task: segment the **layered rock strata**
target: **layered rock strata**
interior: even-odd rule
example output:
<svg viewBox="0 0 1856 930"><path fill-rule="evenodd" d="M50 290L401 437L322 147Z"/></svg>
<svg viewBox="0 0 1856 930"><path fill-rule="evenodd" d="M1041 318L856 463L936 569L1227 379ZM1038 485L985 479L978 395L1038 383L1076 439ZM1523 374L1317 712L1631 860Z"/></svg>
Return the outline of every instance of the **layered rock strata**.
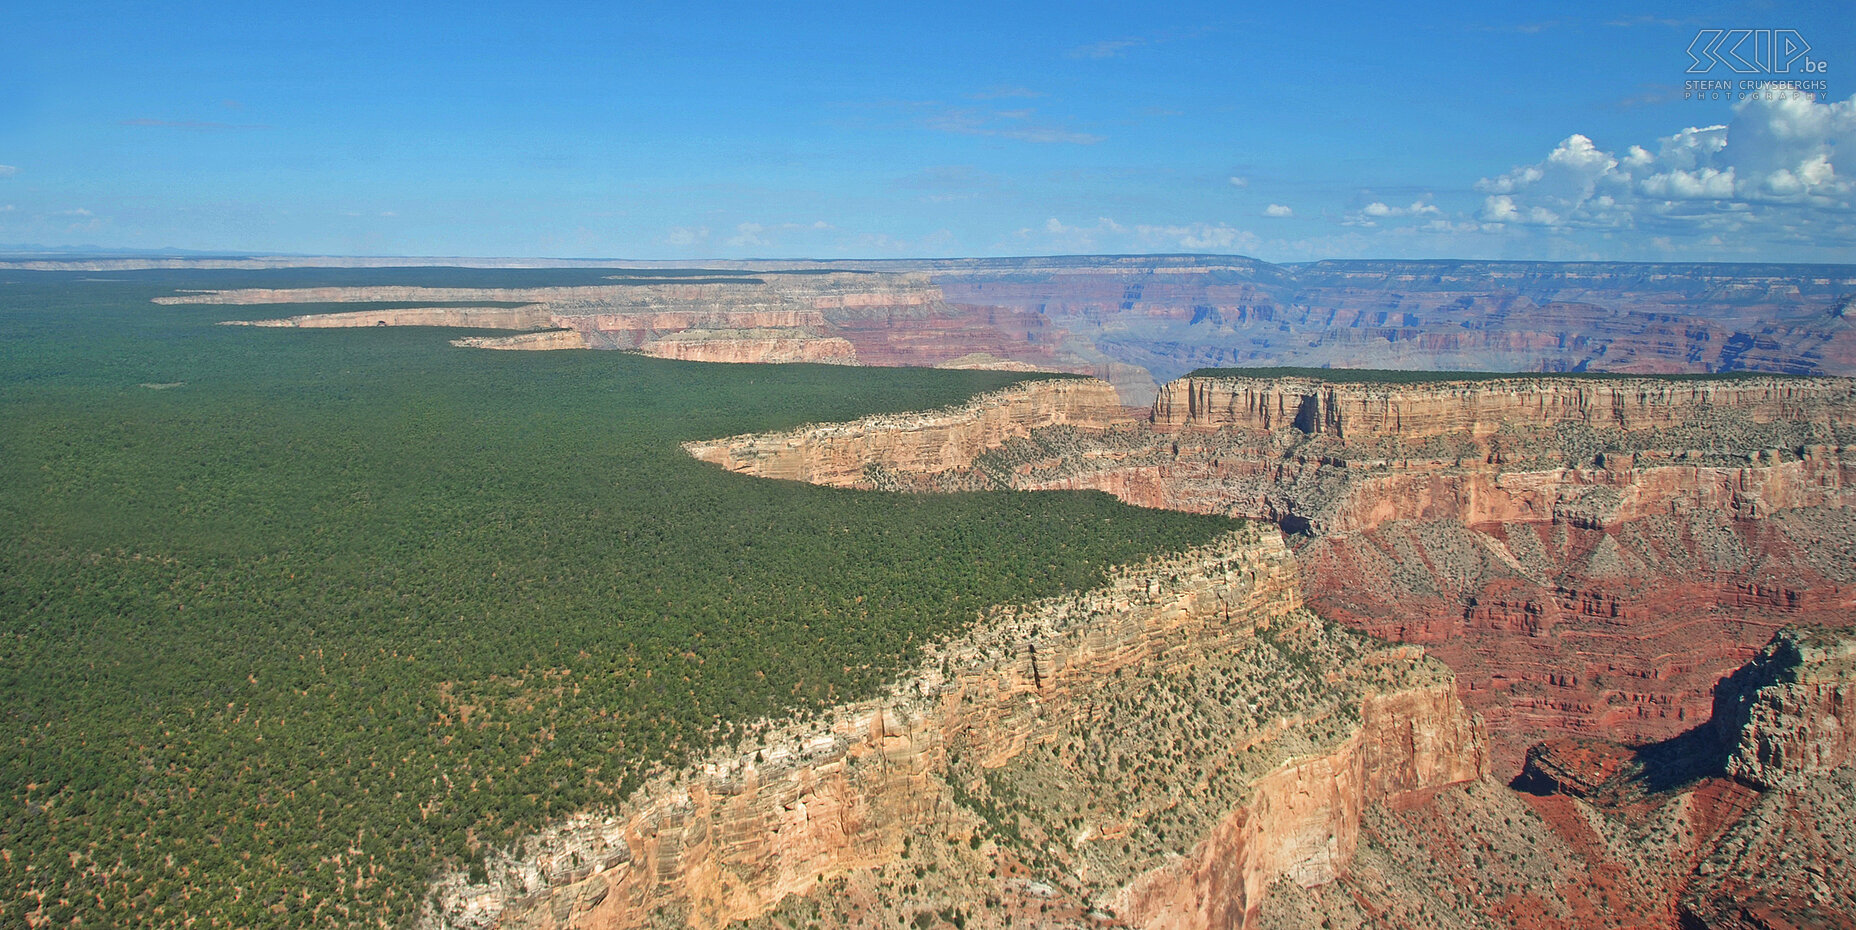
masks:
<svg viewBox="0 0 1856 930"><path fill-rule="evenodd" d="M680 923L708 927L807 907L849 922L849 901L895 910L928 902L972 908L978 898L1055 903L1148 926L1244 926L1270 882L1283 878L1310 885L1334 879L1352 854L1363 810L1485 772L1480 732L1458 703L1446 672L1412 648L1381 646L1323 622L1300 608L1293 560L1272 533L1250 527L1199 550L1119 572L1104 589L993 613L965 637L929 649L920 668L877 699L837 708L813 720L776 726L687 772L659 777L616 810L580 815L491 858L486 882L453 875L434 885L426 927L623 927ZM960 882L928 880L921 864L931 854ZM908 894L887 884L913 867Z"/></svg>
<svg viewBox="0 0 1856 930"><path fill-rule="evenodd" d="M309 328L424 325L524 330L565 328L579 334L579 347L628 350L663 358L711 362L810 363L977 367L1063 371L1109 378L1134 402L1148 403L1155 384L1144 369L1120 363L1089 346L1048 330L1035 314L981 313L948 305L928 275L919 272L792 274L770 272L761 277L723 277L694 281L644 277L608 285L495 288L389 286L242 289L188 293L155 299L162 304L256 305L374 303L520 304L516 307L422 307L313 313L233 324ZM463 340L465 346L507 349L552 349L574 347L568 337Z"/></svg>
<svg viewBox="0 0 1856 930"><path fill-rule="evenodd" d="M1599 429L1637 430L1676 426L1691 420L1699 408L1731 409L1755 423L1811 418L1830 408L1846 409L1856 405L1856 396L1848 379L1744 378L1705 380L1643 378L1499 377L1454 381L1445 376L1417 383L1348 382L1340 371L1335 378L1211 376L1182 378L1164 385L1153 404L1152 422L1156 428L1273 430L1292 427L1305 434L1330 434L1341 440L1387 437L1409 442L1441 436L1484 442L1506 428L1572 423Z"/></svg>
<svg viewBox="0 0 1856 930"><path fill-rule="evenodd" d="M1443 789L1423 809L1375 808L1364 818L1359 849L1346 875L1333 885L1306 890L1288 883L1266 901L1259 923L1283 927L1448 926L1502 928L1710 928L1839 927L1856 925L1856 776L1839 720L1848 718L1848 690L1856 684L1856 638L1849 632L1787 628L1716 688L1717 717L1673 739L1635 748L1600 739L1556 738L1530 749L1518 793L1487 781Z"/></svg>
<svg viewBox="0 0 1856 930"><path fill-rule="evenodd" d="M1713 728L1728 749L1725 773L1761 787L1794 787L1810 775L1828 772L1856 761L1856 637L1823 630L1782 631L1747 665L1716 688Z"/></svg>
<svg viewBox="0 0 1856 930"><path fill-rule="evenodd" d="M729 440L742 470L773 475L775 462L819 460L828 436L833 480L888 489L1096 489L1139 505L1269 520L1293 533L1312 601L1322 613L1391 638L1425 644L1458 671L1465 699L1491 721L1501 764L1512 773L1526 747L1552 731L1646 741L1667 737L1709 717L1711 686L1786 623L1849 624L1856 613L1856 383L1846 379L1487 378L1405 384L1233 377L1187 379L1162 389L1148 423L1039 426L971 456L976 444L914 449L852 424L779 437L777 461L752 436Z"/></svg>
<svg viewBox="0 0 1856 930"><path fill-rule="evenodd" d="M685 443L683 448L696 458L737 472L842 487L874 487L880 473L938 474L963 468L982 454L1036 430L1060 426L1099 429L1135 419L1121 405L1113 387L1094 379L1062 379L1025 382L980 396L967 403L933 411L868 417L847 423L812 425L777 433L751 434Z"/></svg>
<svg viewBox="0 0 1856 930"><path fill-rule="evenodd" d="M862 364L929 366L970 354L1108 379L1130 405L1151 403L1157 385L1201 367L1282 365L1420 370L1609 371L1645 374L1747 370L1797 374L1856 375L1856 329L1849 318L1856 271L1852 266L1331 261L1289 267L1232 256L1075 257L887 262L713 262L700 269L607 276L624 284L573 287L248 289L181 296L172 302L259 303L370 301L520 301L584 319L578 324L594 348L639 348L644 325L624 319L648 310L818 310L814 323L745 323L749 327L805 326L819 337L847 340ZM716 332L734 326L683 326ZM665 263L628 263L660 270Z"/></svg>

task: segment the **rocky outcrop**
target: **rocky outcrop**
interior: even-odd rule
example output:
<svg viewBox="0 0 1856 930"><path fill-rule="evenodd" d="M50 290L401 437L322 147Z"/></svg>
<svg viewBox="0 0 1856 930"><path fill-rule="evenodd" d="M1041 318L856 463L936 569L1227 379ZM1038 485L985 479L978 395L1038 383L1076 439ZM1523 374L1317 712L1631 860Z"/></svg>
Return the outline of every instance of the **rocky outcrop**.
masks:
<svg viewBox="0 0 1856 930"><path fill-rule="evenodd" d="M1125 403L1146 406L1160 383L1202 367L1286 365L1414 370L1603 371L1645 374L1762 371L1790 374L1856 374L1856 332L1847 316L1856 270L1849 266L1573 264L1458 262L1329 262L1284 267L1228 255L1080 257L890 262L709 262L702 268L665 269L664 263L586 263L651 269L604 276L621 284L568 287L428 288L398 286L248 289L163 298L168 302L263 303L369 301L514 301L538 303L562 315L609 318L577 324L594 348L638 348L652 333L736 327L715 321L654 328L629 317L654 310L816 311L805 323L764 320L739 326L804 327L820 338L844 338L861 364L930 366L975 353L1021 365L1099 377L1116 385Z"/></svg>
<svg viewBox="0 0 1856 930"><path fill-rule="evenodd" d="M583 349L588 347L584 335L576 330L561 329L504 336L482 336L464 337L451 340L451 345L467 348L480 348L500 350L548 350Z"/></svg>
<svg viewBox="0 0 1856 930"><path fill-rule="evenodd" d="M1761 787L1797 787L1808 775L1824 773L1856 761L1856 636L1847 631L1790 629L1779 632L1754 660L1723 681L1716 691L1712 726L1727 749L1726 773Z"/></svg>
<svg viewBox="0 0 1856 930"><path fill-rule="evenodd" d="M858 364L854 348L847 340L835 337L820 337L803 328L750 327L734 329L686 329L644 342L639 347L640 352L654 357L720 363L797 363Z"/></svg>
<svg viewBox="0 0 1856 930"><path fill-rule="evenodd" d="M1231 813L1181 860L1143 875L1117 897L1114 911L1136 927L1185 929L1246 926L1263 900L1268 885L1280 876L1306 888L1326 884L1340 876L1357 845L1362 816L1369 805L1438 786L1474 780L1486 772L1478 734L1459 711L1453 688L1447 685L1369 697L1362 705L1362 727L1329 753L1288 763L1256 781L1251 802Z"/></svg>
<svg viewBox="0 0 1856 930"><path fill-rule="evenodd" d="M384 326L423 326L520 330L543 329L558 325L550 314L533 307L511 308L460 308L430 307L426 308L404 308L302 315L277 319L225 321L222 325L303 328L350 328Z"/></svg>
<svg viewBox="0 0 1856 930"><path fill-rule="evenodd" d="M1796 622L1849 623L1856 609L1856 383L1846 379L1683 379L1486 378L1393 385L1294 377L1278 386L1264 378L1196 378L1164 389L1147 424L1040 426L974 455L975 444L909 452L901 469L865 449L858 424L816 428L836 445L832 480L888 489L927 491L989 488L1101 490L1138 505L1268 520L1293 533L1311 598L1323 613L1392 639L1425 644L1460 673L1464 699L1490 719L1501 766L1516 771L1527 747L1554 732L1639 740L1666 738L1709 716L1713 682L1752 655L1778 626ZM784 436L768 445L738 437L733 447L795 449L807 444Z"/></svg>
<svg viewBox="0 0 1856 930"><path fill-rule="evenodd" d="M1599 429L1641 430L1678 425L1692 420L1700 408L1730 409L1754 423L1821 417L1826 410L1856 410L1856 383L1846 379L1794 379L1752 378L1721 380L1524 377L1450 381L1447 376L1419 383L1349 382L1342 371L1332 379L1296 377L1186 377L1163 386L1154 404L1152 420L1156 428L1243 429L1266 431L1293 428L1308 434L1329 434L1347 441L1386 436L1407 442L1442 436L1486 440L1506 428L1571 423Z"/></svg>
<svg viewBox="0 0 1856 930"><path fill-rule="evenodd" d="M574 817L491 859L487 882L455 874L436 883L426 927L630 927L667 919L705 927L757 916L821 884L896 869L913 841L993 862L994 892L1078 898L1105 907L1113 900L1180 901L1190 893L1148 831L1180 821L1164 801L1187 786L1092 767L1069 751L1132 740L1209 782L1203 796L1232 803L1202 820L1240 838L1245 853L1207 865L1228 897L1187 916L1156 906L1146 911L1156 926L1241 926L1272 879L1326 882L1348 861L1361 809L1379 801L1480 775L1485 765L1479 732L1457 704L1447 676L1413 649L1381 647L1327 626L1299 608L1293 560L1272 534L1249 529L1202 549L1121 572L1106 588L994 614L961 639L929 649L919 671L878 699L840 707L813 721L776 726L686 772L659 777L617 810ZM1112 710L1157 680L1204 683L1193 705L1212 718L1252 721L1184 742L1169 724ZM1104 778L1104 807L1052 787L1044 766L1061 764L1073 779ZM1063 850L1037 838L1080 822L1084 830ZM1005 862L1042 864L1035 880L1000 873ZM1222 847L1216 834L1198 845L1210 855ZM1258 656L1276 656L1281 668L1255 667ZM1117 750L1108 764L1137 761Z"/></svg>
<svg viewBox="0 0 1856 930"><path fill-rule="evenodd" d="M1844 927L1856 922L1856 776L1838 720L1849 712L1840 689L1856 683L1856 638L1849 630L1784 629L1749 663L1718 683L1716 718L1672 739L1634 747L1596 738L1558 737L1534 746L1512 791L1486 781L1443 789L1421 808L1378 807L1366 813L1353 865L1334 885L1305 891L1284 885L1267 900L1260 924L1301 928L1325 919L1334 927L1447 926L1502 928L1705 928Z"/></svg>
<svg viewBox="0 0 1856 930"><path fill-rule="evenodd" d="M1114 389L1106 383L1087 379L1063 379L1026 382L981 396L965 404L936 411L870 417L848 423L815 425L778 433L751 434L683 444L691 456L742 473L844 487L872 487L871 471L934 474L963 467L985 452L1038 429L1059 426L1100 429L1133 419L1120 405Z"/></svg>

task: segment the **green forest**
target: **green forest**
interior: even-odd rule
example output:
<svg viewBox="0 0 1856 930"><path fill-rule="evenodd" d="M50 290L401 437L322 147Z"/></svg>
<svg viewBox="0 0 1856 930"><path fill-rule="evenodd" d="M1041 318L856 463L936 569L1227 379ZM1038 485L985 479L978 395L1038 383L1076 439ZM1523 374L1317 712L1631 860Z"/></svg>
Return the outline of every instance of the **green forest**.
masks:
<svg viewBox="0 0 1856 930"><path fill-rule="evenodd" d="M990 372L679 363L614 352L493 352L452 347L441 329L294 330L215 326L221 319L278 316L278 307L160 306L149 299L195 288L410 284L504 286L609 282L612 271L383 270L0 273L0 778L10 799L0 829L0 926L395 927L417 914L427 881L570 811L614 803L644 779L763 719L867 695L911 662L922 643L959 631L986 607L1096 585L1110 566L1206 541L1231 525L1223 519L1126 507L1099 493L982 493L924 496L841 490L734 475L685 457L679 441L950 404L1025 376Z"/></svg>

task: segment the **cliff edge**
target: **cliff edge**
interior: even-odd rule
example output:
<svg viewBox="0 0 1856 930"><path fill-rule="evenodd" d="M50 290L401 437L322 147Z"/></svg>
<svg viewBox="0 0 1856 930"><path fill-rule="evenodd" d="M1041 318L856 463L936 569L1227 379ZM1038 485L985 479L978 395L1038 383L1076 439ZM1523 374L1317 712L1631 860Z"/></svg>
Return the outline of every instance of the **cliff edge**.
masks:
<svg viewBox="0 0 1856 930"><path fill-rule="evenodd" d="M426 928L716 926L732 921L784 922L801 913L840 927L871 917L886 925L949 908L974 925L1004 926L1011 916L1068 914L1085 923L1163 927L1246 927L1271 882L1328 883L1347 866L1365 809L1479 775L1487 769L1480 730L1459 703L1447 671L1412 648L1383 645L1322 621L1301 607L1293 559L1272 531L1250 526L1198 550L1119 572L1105 588L993 613L962 638L930 648L918 669L879 698L838 707L814 719L773 725L689 770L658 778L614 810L583 814L490 857L478 881L461 872L434 883Z"/></svg>

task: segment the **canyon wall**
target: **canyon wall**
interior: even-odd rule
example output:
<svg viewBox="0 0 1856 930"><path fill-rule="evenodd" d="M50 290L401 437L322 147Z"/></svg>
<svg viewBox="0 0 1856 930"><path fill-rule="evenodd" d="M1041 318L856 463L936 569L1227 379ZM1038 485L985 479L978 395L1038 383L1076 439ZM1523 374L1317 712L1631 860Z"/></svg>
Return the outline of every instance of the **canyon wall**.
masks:
<svg viewBox="0 0 1856 930"><path fill-rule="evenodd" d="M837 708L815 719L772 727L686 771L657 778L616 811L581 814L491 859L487 881L452 875L436 883L424 927L631 927L666 921L704 927L760 917L776 907L836 905L819 884L863 882L882 906L904 907L911 898L868 884L919 863L904 854L912 843L943 850L998 894L1124 908L1140 925L1243 927L1270 881L1329 882L1350 857L1362 810L1377 802L1479 776L1486 767L1478 729L1458 704L1446 673L1410 647L1384 647L1332 628L1300 608L1293 560L1272 533L1249 527L1202 549L1119 572L1104 589L994 613L962 638L929 649L920 668L879 698ZM1211 783L1200 851L1221 897L1207 900L1197 879L1170 865L1172 853L1145 836L1148 822L1172 817L1163 801L1183 786L1162 778L1141 790L1127 773L1093 769L1065 748L1128 739ZM1240 715L1249 725L1217 728L1201 745L1114 709L1152 681L1222 681L1223 704L1193 698L1200 713ZM1084 782L1095 776L1119 784L1130 805L1086 812L1087 824L1060 849L1040 839L1046 826L1076 826L1082 796L1049 792L1051 763ZM970 902L988 891L963 880L934 892ZM1147 902L1201 902L1191 916ZM1302 649L1338 660L1307 669Z"/></svg>
<svg viewBox="0 0 1856 930"><path fill-rule="evenodd" d="M1728 407L1756 423L1812 417L1827 408L1856 409L1856 383L1846 379L1739 378L1727 380L1523 377L1393 384L1346 381L1343 371L1333 380L1296 377L1207 376L1181 378L1162 387L1153 406L1152 421L1156 428L1245 429L1266 431L1293 427L1305 433L1330 433L1338 438L1395 437L1406 441L1444 435L1484 440L1506 427L1571 422L1602 428L1636 430L1677 425L1692 419L1698 407Z"/></svg>
<svg viewBox="0 0 1856 930"><path fill-rule="evenodd" d="M520 330L543 329L557 325L552 315L534 307L508 308L483 307L471 308L420 307L301 315L278 319L225 321L224 325L302 328L351 328L381 326L424 326Z"/></svg>
<svg viewBox="0 0 1856 930"><path fill-rule="evenodd" d="M636 349L668 332L799 327L822 339L843 339L853 351L829 353L832 361L854 356L860 364L929 366L976 353L1011 363L1098 377L1114 384L1127 405L1148 405L1160 384L1198 368L1234 365L1489 371L1604 371L1646 374L1759 371L1793 374L1856 375L1856 327L1849 318L1856 267L1602 263L1352 262L1276 265L1232 256L1082 257L882 262L717 262L702 268L601 276L618 283L535 287L421 287L390 285L194 292L160 299L163 303L520 302L546 308L556 326L580 329L592 348ZM796 360L786 349L746 354L718 347L718 360ZM706 313L701 322L674 322L659 313ZM730 310L763 316L726 323L716 314Z"/></svg>
<svg viewBox="0 0 1856 930"><path fill-rule="evenodd" d="M1570 732L1637 740L1660 740L1709 717L1713 682L1752 656L1779 626L1796 623L1848 624L1856 612L1856 383L1848 379L1670 379L1486 378L1390 385L1301 378L1190 378L1161 390L1148 423L1035 423L992 443L898 443L887 430L846 423L778 437L735 437L725 445L745 452L730 468L896 490L935 491L998 487L1034 490L1101 489L1133 504L1267 520L1292 533L1312 603L1324 614L1391 639L1426 644L1458 673L1465 701L1490 720L1499 767L1517 771L1526 748L1547 734Z"/></svg>
<svg viewBox="0 0 1856 930"><path fill-rule="evenodd" d="M1134 419L1121 406L1112 386L1092 379L1063 379L1025 382L977 397L965 404L934 411L875 416L847 423L814 425L777 433L751 434L683 444L686 451L698 459L741 473L843 487L873 487L867 472L873 470L937 473L966 466L982 453L1038 429L1064 425L1098 429Z"/></svg>
<svg viewBox="0 0 1856 930"><path fill-rule="evenodd" d="M1856 761L1856 668L1856 637L1821 630L1782 631L1746 666L1722 682L1716 693L1712 727L1727 750L1726 773L1762 787L1797 787L1807 776L1828 772Z"/></svg>

